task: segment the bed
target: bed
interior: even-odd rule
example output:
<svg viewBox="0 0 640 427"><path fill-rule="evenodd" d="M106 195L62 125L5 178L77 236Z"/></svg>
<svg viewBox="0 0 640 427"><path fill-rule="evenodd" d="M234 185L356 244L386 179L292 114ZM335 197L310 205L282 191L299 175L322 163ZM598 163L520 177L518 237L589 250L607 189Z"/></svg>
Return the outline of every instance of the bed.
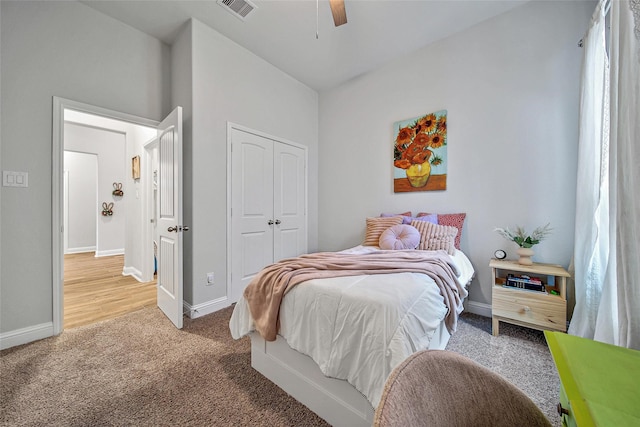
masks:
<svg viewBox="0 0 640 427"><path fill-rule="evenodd" d="M459 310L452 310L445 305L445 299L433 278L417 272L405 271L391 274L365 274L307 280L290 289L282 299L279 310L277 336L266 339L256 331L256 322L252 316L247 299L243 298L236 304L230 322L231 335L236 339L248 335L251 340L252 367L334 426L370 426L386 380L392 369L413 353L422 349L444 349L450 337L452 315L454 330ZM473 266L463 252L453 249L453 255L448 255L443 251L413 251L412 256L446 257L456 275L461 299L466 296L466 288L474 274ZM388 252L373 246L358 246L338 253L349 255L363 255Z"/></svg>

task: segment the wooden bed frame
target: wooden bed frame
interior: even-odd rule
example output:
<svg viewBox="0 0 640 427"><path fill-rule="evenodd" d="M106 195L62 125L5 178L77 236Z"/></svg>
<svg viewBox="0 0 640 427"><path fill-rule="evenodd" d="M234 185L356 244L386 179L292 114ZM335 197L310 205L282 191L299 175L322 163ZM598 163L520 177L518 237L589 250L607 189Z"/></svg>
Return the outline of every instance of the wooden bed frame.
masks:
<svg viewBox="0 0 640 427"><path fill-rule="evenodd" d="M330 424L337 427L343 426L350 427L365 426L369 427L373 424L374 410L368 400L357 390L345 380L341 380L324 376L315 362L309 357L292 349L282 337L278 336L276 341L271 342L265 341L257 332L252 332L250 336L251 340L251 366L297 400L306 406ZM449 340L450 336L443 321L436 330L428 349L444 349Z"/></svg>

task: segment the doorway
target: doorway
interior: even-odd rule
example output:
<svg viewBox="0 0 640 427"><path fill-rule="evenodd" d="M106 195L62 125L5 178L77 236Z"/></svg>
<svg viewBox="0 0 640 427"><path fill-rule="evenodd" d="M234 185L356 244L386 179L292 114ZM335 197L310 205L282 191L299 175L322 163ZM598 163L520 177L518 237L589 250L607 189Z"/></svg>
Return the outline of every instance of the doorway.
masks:
<svg viewBox="0 0 640 427"><path fill-rule="evenodd" d="M80 252L64 254L64 313L63 328L70 329L117 317L147 307L152 307L156 305L156 281L140 282L131 276L123 275L124 255L113 255L102 257L96 257L94 252Z"/></svg>
<svg viewBox="0 0 640 427"><path fill-rule="evenodd" d="M144 144L157 135L157 122L59 98L54 98L54 118L53 217L54 227L63 233L54 232L53 288L54 300L54 333L59 334L63 329L114 317L147 305L155 305L154 260L152 242L142 240L150 238L144 230L146 212L145 181L143 174L136 178L132 175L132 158L143 155ZM95 196L90 196L89 218L83 222L68 216L69 195L74 181L87 181L68 171L65 150L95 157L97 165ZM100 146L68 147L66 138L78 131L85 144L103 144ZM110 136L123 139L120 147L101 140ZM81 244L72 243L78 234L85 239ZM86 228L92 221L95 228L94 235ZM123 194L116 193L119 188ZM71 294L67 292L68 283ZM107 163L110 156L112 163Z"/></svg>

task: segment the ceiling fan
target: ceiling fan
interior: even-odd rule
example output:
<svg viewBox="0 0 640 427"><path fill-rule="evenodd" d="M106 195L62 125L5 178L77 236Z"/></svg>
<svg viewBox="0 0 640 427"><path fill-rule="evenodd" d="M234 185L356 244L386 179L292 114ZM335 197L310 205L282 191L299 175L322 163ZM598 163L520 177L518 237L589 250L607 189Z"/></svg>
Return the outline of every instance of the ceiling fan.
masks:
<svg viewBox="0 0 640 427"><path fill-rule="evenodd" d="M346 14L344 0L329 0L335 26L337 27L347 23L347 19Z"/></svg>

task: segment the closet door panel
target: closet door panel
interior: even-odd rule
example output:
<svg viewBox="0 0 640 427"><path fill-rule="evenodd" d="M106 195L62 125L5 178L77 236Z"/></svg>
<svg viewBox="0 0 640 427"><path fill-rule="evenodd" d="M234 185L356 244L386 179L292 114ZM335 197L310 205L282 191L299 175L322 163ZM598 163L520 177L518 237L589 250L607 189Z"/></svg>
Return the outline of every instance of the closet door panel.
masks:
<svg viewBox="0 0 640 427"><path fill-rule="evenodd" d="M276 220L274 232L274 261L297 256L307 252L306 213L306 161L305 150L285 143L274 143L274 216Z"/></svg>
<svg viewBox="0 0 640 427"><path fill-rule="evenodd" d="M241 297L243 290L260 269L273 262L273 226L268 223L273 220L273 141L253 134L233 129L232 139L232 280L233 284L232 297L234 301Z"/></svg>

